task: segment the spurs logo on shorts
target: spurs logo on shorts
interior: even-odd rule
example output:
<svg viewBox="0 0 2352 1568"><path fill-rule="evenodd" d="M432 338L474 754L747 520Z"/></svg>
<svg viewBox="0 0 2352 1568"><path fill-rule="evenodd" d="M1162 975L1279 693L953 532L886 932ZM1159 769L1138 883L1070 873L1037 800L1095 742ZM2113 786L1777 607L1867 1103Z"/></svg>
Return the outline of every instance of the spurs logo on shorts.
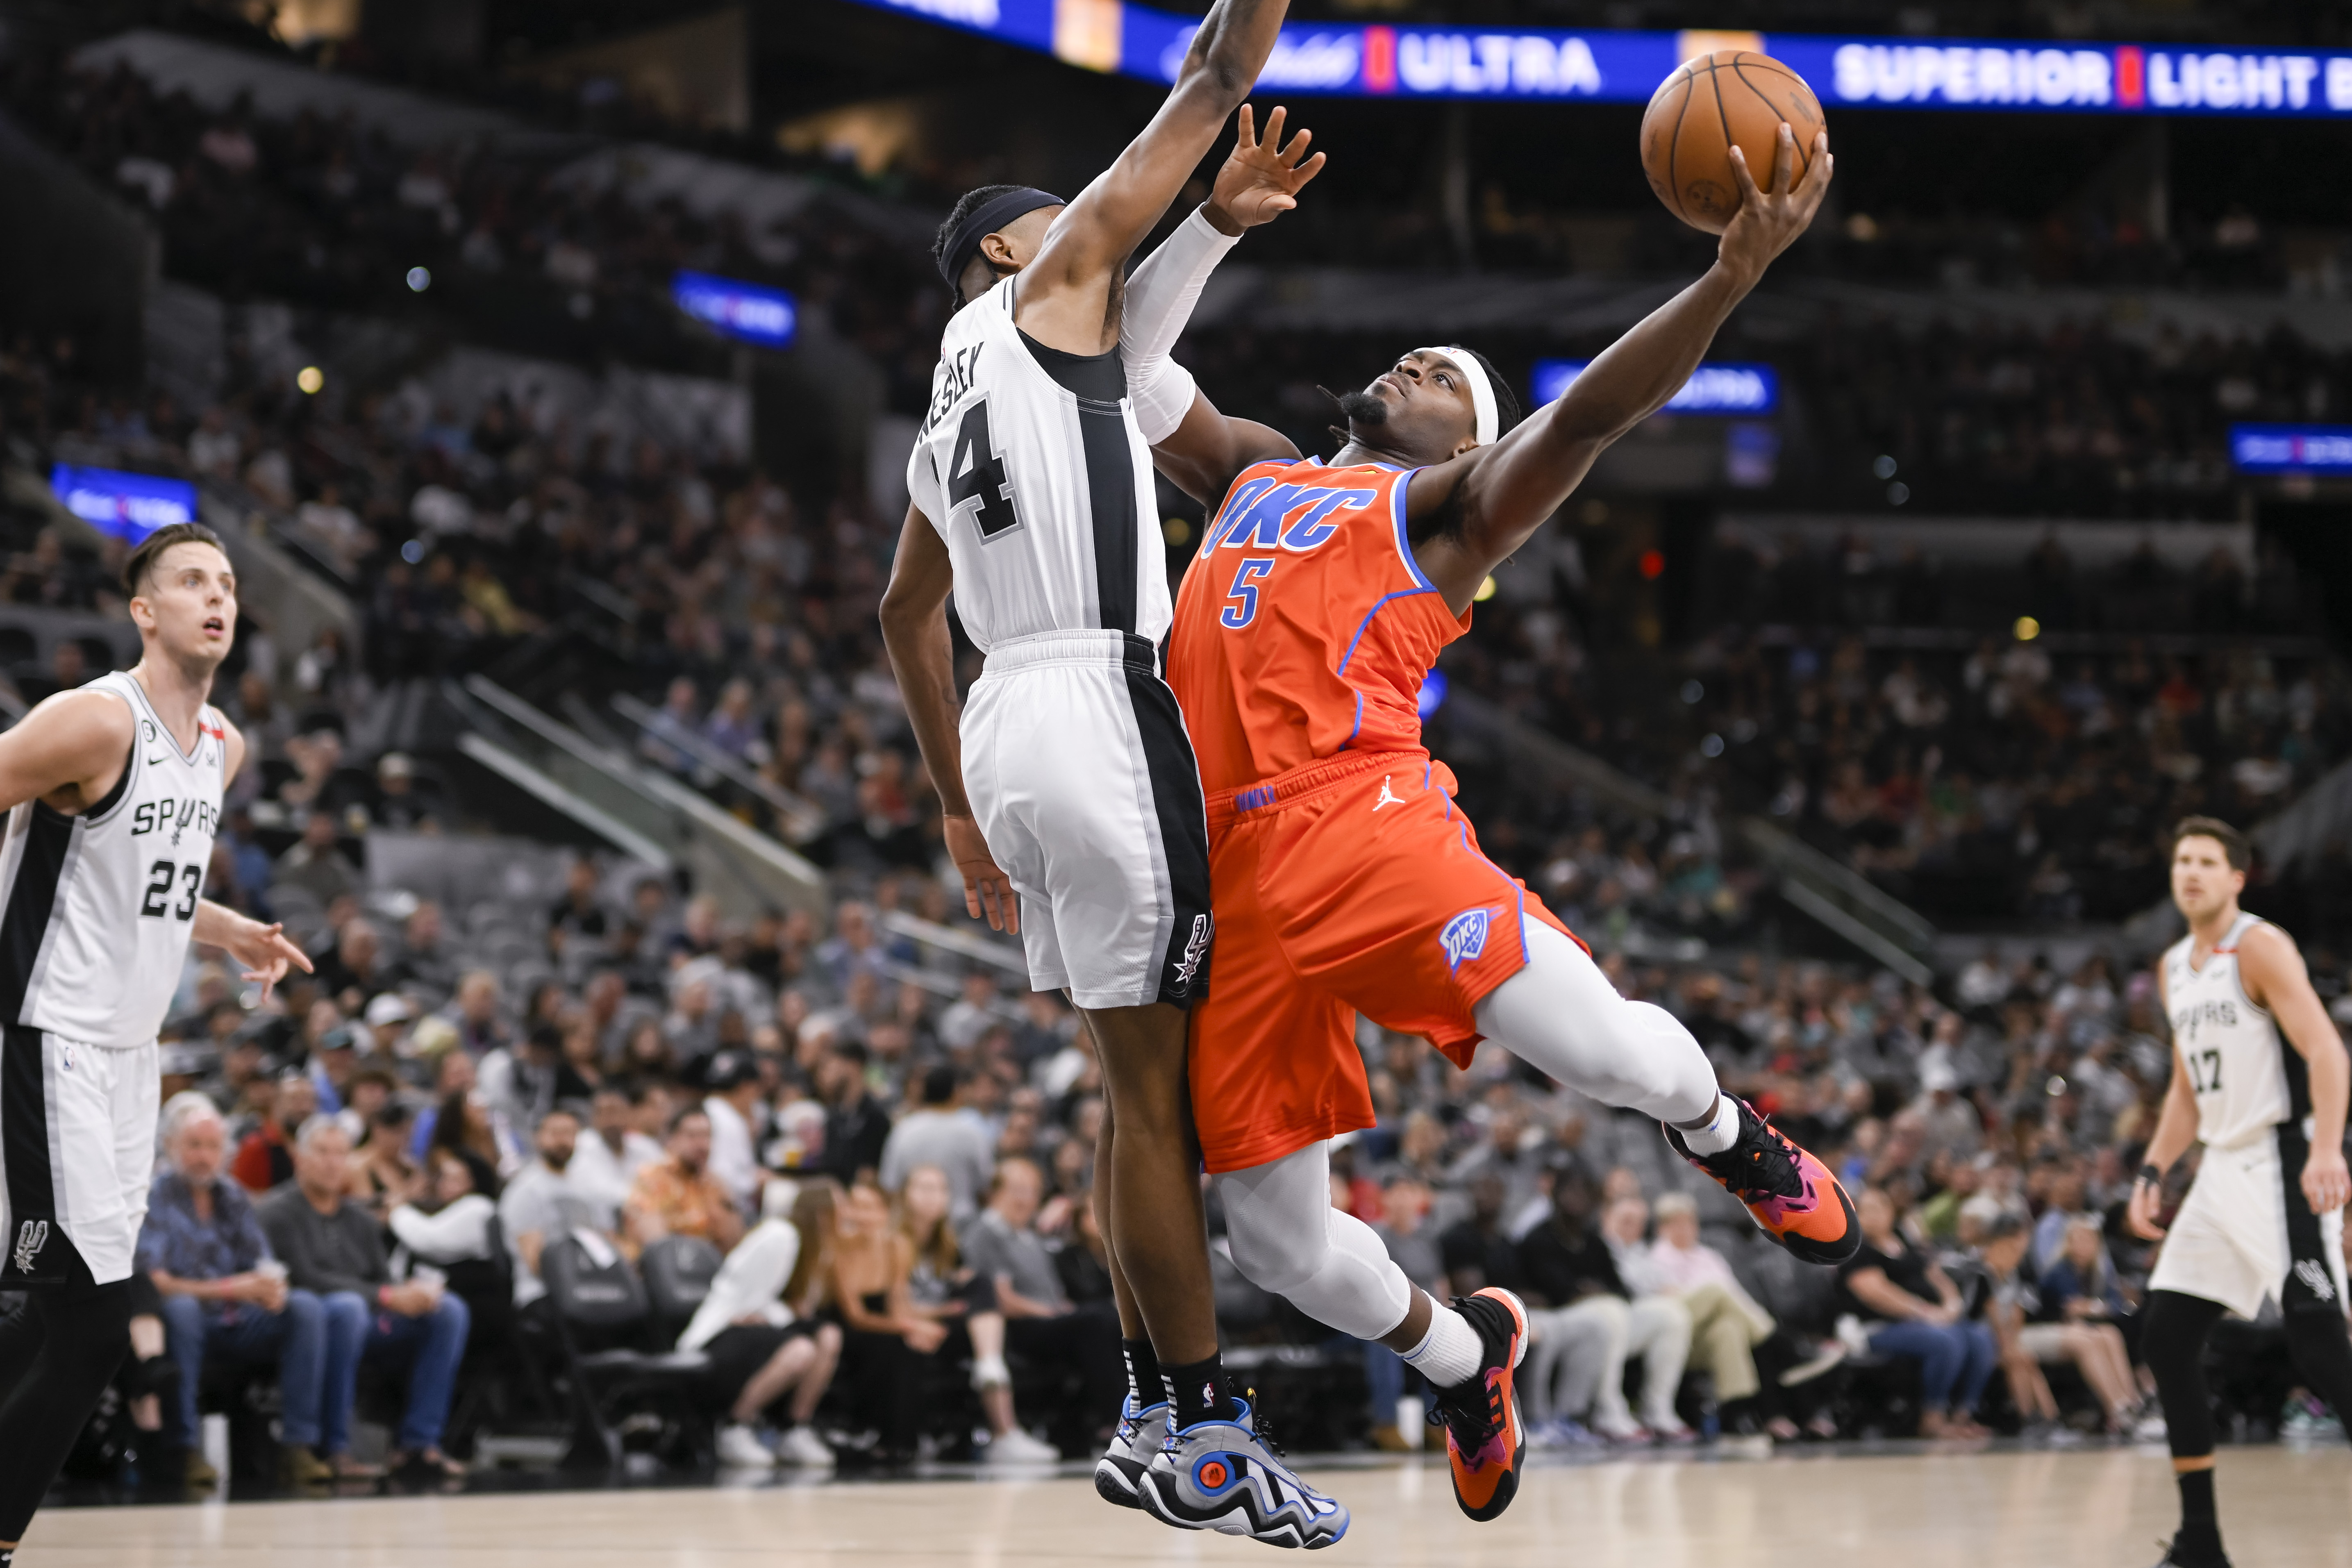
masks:
<svg viewBox="0 0 2352 1568"><path fill-rule="evenodd" d="M46 1247L50 1232L49 1223L45 1220L26 1220L19 1227L14 1249L14 1260L16 1270L23 1274L30 1274L42 1249Z"/></svg>
<svg viewBox="0 0 2352 1568"><path fill-rule="evenodd" d="M1176 983L1179 990L1189 988L1209 948L1213 928L1211 914L1203 912L1194 915L1190 937L1176 972Z"/></svg>
<svg viewBox="0 0 2352 1568"><path fill-rule="evenodd" d="M1491 910L1480 907L1456 915L1441 931L1440 941L1447 955L1450 969L1458 969L1463 963L1476 959L1483 953L1491 923Z"/></svg>
<svg viewBox="0 0 2352 1568"><path fill-rule="evenodd" d="M2320 1302L2332 1302L2336 1299L2334 1285L2324 1264L2315 1259L2304 1258L2296 1261L2293 1269L2294 1274Z"/></svg>

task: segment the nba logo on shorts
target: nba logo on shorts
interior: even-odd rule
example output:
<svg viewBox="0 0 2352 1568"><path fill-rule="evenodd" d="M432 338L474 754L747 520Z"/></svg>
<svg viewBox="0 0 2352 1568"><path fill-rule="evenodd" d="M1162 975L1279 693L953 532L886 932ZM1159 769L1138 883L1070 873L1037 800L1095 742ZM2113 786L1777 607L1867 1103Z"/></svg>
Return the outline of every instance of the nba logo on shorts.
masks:
<svg viewBox="0 0 2352 1568"><path fill-rule="evenodd" d="M1490 926L1490 911L1484 907L1459 913L1447 922L1440 933L1441 942L1446 953L1450 969L1457 970L1464 962L1477 959L1482 953Z"/></svg>

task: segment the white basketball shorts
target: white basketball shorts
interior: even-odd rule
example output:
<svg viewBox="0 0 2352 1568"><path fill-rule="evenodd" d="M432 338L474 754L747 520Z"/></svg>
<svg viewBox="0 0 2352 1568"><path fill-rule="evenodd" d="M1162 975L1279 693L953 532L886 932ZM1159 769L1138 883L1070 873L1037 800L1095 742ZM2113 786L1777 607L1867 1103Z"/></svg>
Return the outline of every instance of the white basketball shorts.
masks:
<svg viewBox="0 0 2352 1568"><path fill-rule="evenodd" d="M0 1290L67 1283L75 1278L71 1263L78 1255L93 1284L109 1284L130 1277L154 1169L159 1096L159 1050L153 1042L131 1047L102 1047L12 1024L0 1032Z"/></svg>
<svg viewBox="0 0 2352 1568"><path fill-rule="evenodd" d="M1156 651L1148 640L1126 632L1086 630L1047 633L1010 640L992 648L962 716L963 774L976 820L993 857L1019 891L1022 935L1034 987L1066 991L1080 1008L1109 1008L1164 1002L1183 1005L1205 993L1213 933L1204 804L1194 757L1174 695L1158 675Z"/></svg>
<svg viewBox="0 0 2352 1568"><path fill-rule="evenodd" d="M2302 1150L2306 1148L2300 1129L2289 1125L2231 1149L2206 1148L2200 1169L2162 1246L2147 1286L2219 1302L2244 1318L2254 1318L2266 1296L2290 1307L2289 1278L2296 1279L2295 1298L2332 1302L2340 1314L2346 1298L2341 1211L2314 1217L2300 1188ZM2291 1162L2282 1157L2283 1142L2297 1156Z"/></svg>

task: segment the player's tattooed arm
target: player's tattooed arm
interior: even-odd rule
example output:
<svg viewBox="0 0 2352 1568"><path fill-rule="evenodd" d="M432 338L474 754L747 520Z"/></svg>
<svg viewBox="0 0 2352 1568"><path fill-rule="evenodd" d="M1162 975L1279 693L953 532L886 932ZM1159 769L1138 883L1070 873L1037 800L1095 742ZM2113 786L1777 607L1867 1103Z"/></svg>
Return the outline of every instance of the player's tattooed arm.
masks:
<svg viewBox="0 0 2352 1568"><path fill-rule="evenodd" d="M2305 963L2292 939L2275 926L2262 923L2245 932L2239 944L2240 975L2249 1000L2270 1011L2288 1042L2305 1060L2313 1124L2309 1153L2300 1185L2314 1212L2321 1215L2342 1207L2352 1195L2352 1177L2342 1151L2348 1096L2352 1096L2352 1067L2340 1034L2311 984Z"/></svg>
<svg viewBox="0 0 2352 1568"><path fill-rule="evenodd" d="M128 702L102 690L71 690L47 698L0 738L0 812L37 797L63 813L77 813L101 800L127 767L136 730Z"/></svg>
<svg viewBox="0 0 2352 1568"><path fill-rule="evenodd" d="M1024 270L1016 310L1016 323L1048 347L1075 353L1104 353L1116 342L1118 327L1115 286L1123 262L1151 231L1216 142L1225 121L1242 106L1272 50L1286 11L1288 0L1217 0L1192 40L1171 91L1151 121L1107 171L1089 184L1055 218L1036 257Z"/></svg>
<svg viewBox="0 0 2352 1568"><path fill-rule="evenodd" d="M879 615L886 647L923 763L940 802L944 841L965 881L968 911L999 930L1018 931L1018 906L1010 880L994 861L979 829L963 786L952 647L945 606L952 584L952 563L945 542L919 509L910 505Z"/></svg>
<svg viewBox="0 0 2352 1568"><path fill-rule="evenodd" d="M1732 156L1743 202L1722 237L1716 263L1709 271L1604 350L1562 395L1496 442L1414 473L1408 492L1408 516L1417 521L1444 517L1446 526L1415 547L1421 566L1456 612L1466 607L1481 581L1558 510L1601 452L1664 405L1696 368L1718 330L1775 258L1809 226L1826 193L1833 170L1825 132L1816 137L1814 160L1803 178L1796 179L1793 133L1783 125L1769 189L1759 192L1736 146Z"/></svg>

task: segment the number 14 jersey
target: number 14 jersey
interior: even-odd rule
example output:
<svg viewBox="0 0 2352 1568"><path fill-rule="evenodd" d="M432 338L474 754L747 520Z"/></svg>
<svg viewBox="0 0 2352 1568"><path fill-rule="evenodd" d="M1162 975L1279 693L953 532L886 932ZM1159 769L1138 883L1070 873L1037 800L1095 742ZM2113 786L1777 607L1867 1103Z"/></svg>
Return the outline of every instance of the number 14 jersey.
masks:
<svg viewBox="0 0 2352 1568"><path fill-rule="evenodd" d="M1020 637L1057 631L1101 629L1133 633L1157 644L1169 629L1171 606L1149 452L1131 412L1119 351L1085 357L1053 350L1028 337L1013 322L1017 274L955 313L944 331L930 402L908 465L909 498L946 541L951 557L956 605L967 633L983 651Z"/></svg>
<svg viewBox="0 0 2352 1568"><path fill-rule="evenodd" d="M136 1047L154 1040L180 979L218 824L226 768L226 727L219 712L202 708L194 751L184 753L131 674L114 671L84 688L111 693L131 710L134 738L123 773L108 795L82 814L69 816L36 799L14 807L0 856L0 1020L106 1047Z"/></svg>

